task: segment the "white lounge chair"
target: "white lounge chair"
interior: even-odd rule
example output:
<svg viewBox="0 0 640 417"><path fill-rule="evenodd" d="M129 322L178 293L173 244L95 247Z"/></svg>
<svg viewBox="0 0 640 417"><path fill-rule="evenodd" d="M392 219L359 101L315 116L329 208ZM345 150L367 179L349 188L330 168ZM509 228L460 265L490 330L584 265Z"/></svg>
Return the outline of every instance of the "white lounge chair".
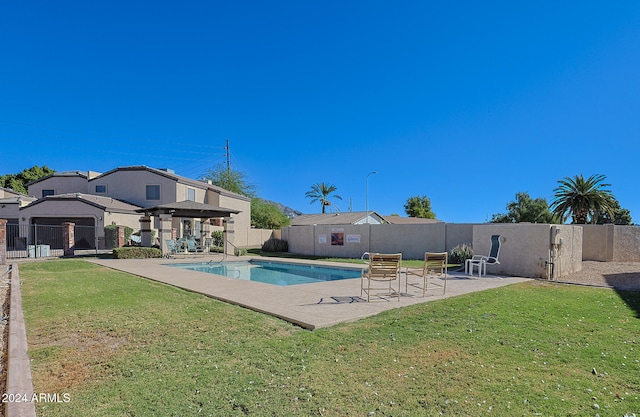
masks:
<svg viewBox="0 0 640 417"><path fill-rule="evenodd" d="M490 252L488 256L480 255L475 255L470 259L465 260L465 274L473 276L474 267L478 267L478 276L480 277L484 274L486 277L486 268L487 264L500 264L499 259L500 250L501 246L500 235L491 235L491 241L492 243Z"/></svg>

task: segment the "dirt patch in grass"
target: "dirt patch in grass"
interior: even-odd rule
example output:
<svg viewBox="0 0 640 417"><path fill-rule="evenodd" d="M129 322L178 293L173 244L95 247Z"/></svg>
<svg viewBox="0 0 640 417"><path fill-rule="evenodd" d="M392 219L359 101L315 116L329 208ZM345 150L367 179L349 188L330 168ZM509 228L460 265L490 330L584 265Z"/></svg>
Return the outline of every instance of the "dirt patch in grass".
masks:
<svg viewBox="0 0 640 417"><path fill-rule="evenodd" d="M127 339L123 337L116 337L100 332L93 334L84 334L70 333L62 334L55 341L44 337L34 337L29 341L34 348L33 355L42 373L35 372L36 383L44 392L58 392L78 386L88 381L96 379L102 371L103 365L107 363L114 357L120 347L127 344ZM55 358L55 360L40 360L45 358ZM37 376L45 374L45 378L37 378Z"/></svg>

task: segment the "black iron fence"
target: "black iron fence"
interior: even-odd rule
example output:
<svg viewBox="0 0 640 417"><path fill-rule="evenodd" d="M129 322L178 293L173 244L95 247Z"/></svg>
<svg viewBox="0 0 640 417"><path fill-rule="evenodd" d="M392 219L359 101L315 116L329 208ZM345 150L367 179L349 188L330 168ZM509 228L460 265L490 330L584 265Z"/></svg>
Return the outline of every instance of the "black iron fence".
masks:
<svg viewBox="0 0 640 417"><path fill-rule="evenodd" d="M57 225L27 225L7 224L6 228L7 246L7 258L36 258L54 256L61 256L64 254L63 243L63 226ZM104 238L100 238L96 227L92 226L80 226L76 225L74 233L76 250L93 250L104 249Z"/></svg>

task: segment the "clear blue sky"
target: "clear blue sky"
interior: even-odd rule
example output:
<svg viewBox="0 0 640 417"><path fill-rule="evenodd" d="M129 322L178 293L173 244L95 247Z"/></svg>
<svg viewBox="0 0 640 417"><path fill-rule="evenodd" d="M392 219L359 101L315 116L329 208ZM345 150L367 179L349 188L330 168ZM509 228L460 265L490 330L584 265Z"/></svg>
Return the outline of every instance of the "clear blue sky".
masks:
<svg viewBox="0 0 640 417"><path fill-rule="evenodd" d="M341 211L365 211L366 180L368 172L369 208L383 214L404 214L403 205L410 196L427 195L438 218L448 222L482 222L504 211L519 190L551 201L558 180L566 176L604 174L621 206L630 210L635 222L640 222L639 168L640 158L640 1L521 2L505 1L470 2L292 1L283 2L227 1L25 1L4 1L0 9L0 174L16 173L37 164L60 170L91 170L103 172L119 166L136 165L173 168L178 174L197 179L224 160L225 139L230 143L232 168L244 172L262 197L307 213L320 212L320 204L311 205L305 194L315 182L333 183L343 200L334 200Z"/></svg>

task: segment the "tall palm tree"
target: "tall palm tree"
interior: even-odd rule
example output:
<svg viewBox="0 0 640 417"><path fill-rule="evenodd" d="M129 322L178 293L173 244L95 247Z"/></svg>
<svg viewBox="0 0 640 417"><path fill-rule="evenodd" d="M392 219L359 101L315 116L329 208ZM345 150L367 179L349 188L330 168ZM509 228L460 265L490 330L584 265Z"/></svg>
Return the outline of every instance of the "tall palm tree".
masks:
<svg viewBox="0 0 640 417"><path fill-rule="evenodd" d="M603 175L597 174L593 175L586 179L580 174L572 178L568 177L558 181L559 185L554 191L555 197L550 207L554 214L561 218L565 222L571 214L573 223L578 224L596 223L600 213L605 212L609 214L613 219L613 207L616 200L610 190L605 188L611 185L602 182L607 178Z"/></svg>
<svg viewBox="0 0 640 417"><path fill-rule="evenodd" d="M311 190L306 192L305 195L306 197L311 198L310 204L320 201L322 205L322 212L324 215L327 206L331 205L331 202L327 200L329 197L336 198L342 200L342 198L338 195L330 195L338 189L334 186L336 185L322 183L317 183L311 186Z"/></svg>

